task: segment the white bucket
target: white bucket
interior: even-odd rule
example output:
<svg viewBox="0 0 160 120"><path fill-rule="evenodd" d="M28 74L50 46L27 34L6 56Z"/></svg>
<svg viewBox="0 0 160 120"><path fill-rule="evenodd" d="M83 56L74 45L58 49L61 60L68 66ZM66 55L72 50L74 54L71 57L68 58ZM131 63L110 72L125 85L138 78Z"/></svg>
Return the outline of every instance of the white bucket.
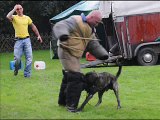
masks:
<svg viewBox="0 0 160 120"><path fill-rule="evenodd" d="M42 70L46 68L45 62L43 61L35 61L34 64L34 68L37 70Z"/></svg>

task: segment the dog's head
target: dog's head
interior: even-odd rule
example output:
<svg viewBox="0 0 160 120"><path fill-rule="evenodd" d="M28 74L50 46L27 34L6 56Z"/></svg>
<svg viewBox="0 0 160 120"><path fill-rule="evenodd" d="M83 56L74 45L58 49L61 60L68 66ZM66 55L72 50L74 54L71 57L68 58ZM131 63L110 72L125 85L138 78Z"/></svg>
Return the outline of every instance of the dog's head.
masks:
<svg viewBox="0 0 160 120"><path fill-rule="evenodd" d="M97 78L98 77L96 72L88 72L85 76L85 80L88 86L96 85L95 84L95 82Z"/></svg>
<svg viewBox="0 0 160 120"><path fill-rule="evenodd" d="M106 83L104 76L105 77L103 74L94 72L90 72L85 75L85 80L87 84L87 87L93 87L93 86L97 88L98 90L102 90L104 87L105 89Z"/></svg>

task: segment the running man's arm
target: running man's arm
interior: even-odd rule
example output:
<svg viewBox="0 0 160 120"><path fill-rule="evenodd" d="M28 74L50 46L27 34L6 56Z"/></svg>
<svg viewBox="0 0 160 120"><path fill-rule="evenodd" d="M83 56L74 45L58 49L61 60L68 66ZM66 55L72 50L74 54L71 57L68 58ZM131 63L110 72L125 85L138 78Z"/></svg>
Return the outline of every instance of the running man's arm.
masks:
<svg viewBox="0 0 160 120"><path fill-rule="evenodd" d="M37 36L37 40L39 40L41 44L43 41L36 26L32 23L30 24L32 25L30 25L32 29L36 35Z"/></svg>
<svg viewBox="0 0 160 120"><path fill-rule="evenodd" d="M15 5L13 9L7 14L6 18L10 21L14 20L13 19L13 16L12 16L16 10L17 9L17 5Z"/></svg>

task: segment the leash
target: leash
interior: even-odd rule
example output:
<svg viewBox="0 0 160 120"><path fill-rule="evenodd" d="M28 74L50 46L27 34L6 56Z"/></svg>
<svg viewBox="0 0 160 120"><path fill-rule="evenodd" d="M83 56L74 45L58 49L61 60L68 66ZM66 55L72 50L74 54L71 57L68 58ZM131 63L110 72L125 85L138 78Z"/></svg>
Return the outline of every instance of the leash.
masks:
<svg viewBox="0 0 160 120"><path fill-rule="evenodd" d="M73 48L73 47L68 46L63 44L64 43L59 43L60 45L70 49L74 51L78 51L83 52L82 50Z"/></svg>
<svg viewBox="0 0 160 120"><path fill-rule="evenodd" d="M99 39L95 39L82 37L70 37L68 38L78 39L91 40L95 40L102 41Z"/></svg>

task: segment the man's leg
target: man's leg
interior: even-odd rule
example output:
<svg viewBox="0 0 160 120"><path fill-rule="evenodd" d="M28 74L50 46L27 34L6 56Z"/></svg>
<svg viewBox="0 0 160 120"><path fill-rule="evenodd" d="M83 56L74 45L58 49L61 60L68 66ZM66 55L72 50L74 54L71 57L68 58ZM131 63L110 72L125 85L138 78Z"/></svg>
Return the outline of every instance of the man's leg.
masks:
<svg viewBox="0 0 160 120"><path fill-rule="evenodd" d="M23 45L21 40L17 41L16 40L14 47L14 56L15 66L14 75L16 76L18 73L18 69L19 71L21 63L21 59L23 52Z"/></svg>
<svg viewBox="0 0 160 120"><path fill-rule="evenodd" d="M66 106L66 94L67 80L66 71L64 70L62 70L63 76L61 85L59 94L58 103L60 106Z"/></svg>
<svg viewBox="0 0 160 120"><path fill-rule="evenodd" d="M66 99L65 97L66 102L66 106L68 111L73 112L75 112L77 108L79 101L81 93L83 90L83 77L84 77L82 73L80 73L80 58L77 58L69 54L68 51L64 49L59 47L58 50L58 54L61 62L63 66L63 70L64 68L66 72L65 71L65 76L67 79L66 93Z"/></svg>
<svg viewBox="0 0 160 120"><path fill-rule="evenodd" d="M26 60L26 62L24 72L24 77L30 77L31 75L32 59L32 48L30 38L28 38L24 40L24 52Z"/></svg>
<svg viewBox="0 0 160 120"><path fill-rule="evenodd" d="M72 112L76 112L77 110L78 105L81 94L81 93L84 89L83 81L84 77L84 75L82 73L78 72L71 72L71 71L67 73L67 78L68 82L66 90L66 107L68 111Z"/></svg>
<svg viewBox="0 0 160 120"><path fill-rule="evenodd" d="M68 51L60 47L58 47L58 53L59 59L62 65L64 70L68 71L81 72L80 67L80 58L75 57L71 55Z"/></svg>

